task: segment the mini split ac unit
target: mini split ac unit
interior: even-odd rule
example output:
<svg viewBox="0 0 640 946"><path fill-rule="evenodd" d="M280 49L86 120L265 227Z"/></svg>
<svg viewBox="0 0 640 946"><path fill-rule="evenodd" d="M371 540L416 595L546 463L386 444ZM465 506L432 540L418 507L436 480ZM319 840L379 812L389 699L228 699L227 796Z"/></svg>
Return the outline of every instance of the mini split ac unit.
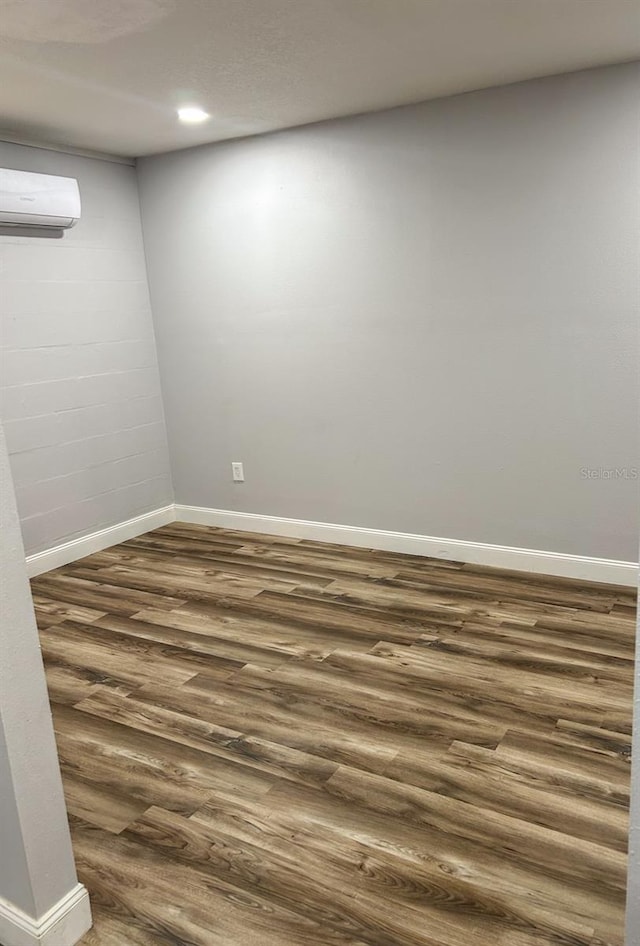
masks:
<svg viewBox="0 0 640 946"><path fill-rule="evenodd" d="M81 204L78 184L76 179L10 169L0 169L0 227L19 227L58 229L67 229L75 225L81 214Z"/></svg>

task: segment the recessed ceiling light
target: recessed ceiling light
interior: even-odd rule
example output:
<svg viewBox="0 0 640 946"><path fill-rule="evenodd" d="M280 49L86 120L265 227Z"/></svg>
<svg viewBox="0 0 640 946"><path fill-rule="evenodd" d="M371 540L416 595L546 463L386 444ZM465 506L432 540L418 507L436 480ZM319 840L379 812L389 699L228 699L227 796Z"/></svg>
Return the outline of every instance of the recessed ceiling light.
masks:
<svg viewBox="0 0 640 946"><path fill-rule="evenodd" d="M184 123L195 124L206 121L210 116L209 114L199 107L193 107L182 107L177 110L179 120Z"/></svg>

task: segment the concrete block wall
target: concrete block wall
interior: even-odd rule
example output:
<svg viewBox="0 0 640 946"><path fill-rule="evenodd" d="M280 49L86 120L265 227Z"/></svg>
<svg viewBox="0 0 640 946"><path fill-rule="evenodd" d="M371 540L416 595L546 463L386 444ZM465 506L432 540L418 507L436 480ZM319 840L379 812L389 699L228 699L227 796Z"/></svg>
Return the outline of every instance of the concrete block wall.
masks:
<svg viewBox="0 0 640 946"><path fill-rule="evenodd" d="M83 207L81 221L60 239L0 234L0 304L2 311L1 404L27 555L142 514L172 502L170 468L143 247L135 167L0 142L0 166L75 177L79 180Z"/></svg>

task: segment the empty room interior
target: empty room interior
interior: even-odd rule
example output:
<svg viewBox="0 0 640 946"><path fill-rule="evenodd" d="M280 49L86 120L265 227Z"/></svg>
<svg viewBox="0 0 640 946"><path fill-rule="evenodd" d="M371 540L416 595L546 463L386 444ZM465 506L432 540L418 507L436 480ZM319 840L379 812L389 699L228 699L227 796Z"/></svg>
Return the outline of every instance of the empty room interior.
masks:
<svg viewBox="0 0 640 946"><path fill-rule="evenodd" d="M1 327L0 946L640 946L640 709L636 647L640 457L640 4L639 0L0 0L0 323Z"/></svg>

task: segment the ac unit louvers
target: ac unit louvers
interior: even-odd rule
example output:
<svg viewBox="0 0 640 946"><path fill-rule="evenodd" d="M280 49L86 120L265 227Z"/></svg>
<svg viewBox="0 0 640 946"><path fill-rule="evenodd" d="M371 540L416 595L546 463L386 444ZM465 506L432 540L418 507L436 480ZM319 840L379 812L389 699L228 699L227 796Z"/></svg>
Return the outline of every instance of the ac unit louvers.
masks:
<svg viewBox="0 0 640 946"><path fill-rule="evenodd" d="M68 229L77 222L81 214L81 204L78 184L76 179L10 169L0 169L0 227L16 227Z"/></svg>

